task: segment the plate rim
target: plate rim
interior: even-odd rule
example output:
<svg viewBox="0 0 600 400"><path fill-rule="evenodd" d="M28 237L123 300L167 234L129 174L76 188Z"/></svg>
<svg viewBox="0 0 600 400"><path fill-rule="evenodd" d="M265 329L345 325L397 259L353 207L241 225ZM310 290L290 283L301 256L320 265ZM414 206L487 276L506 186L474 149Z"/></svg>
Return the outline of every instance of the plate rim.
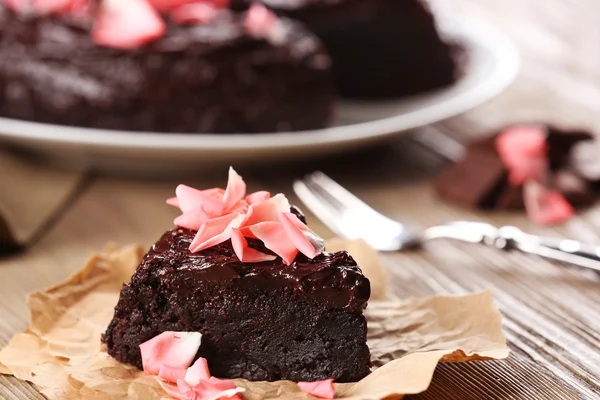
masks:
<svg viewBox="0 0 600 400"><path fill-rule="evenodd" d="M485 83L454 97L449 101L435 103L429 106L389 117L363 122L314 130L268 133L210 134L170 133L110 130L50 124L6 118L0 118L0 139L50 143L56 145L73 145L136 150L228 150L233 151L254 150L283 149L309 145L333 145L368 140L380 139L451 117L467 111L491 99L507 87L516 77L520 68L520 58L518 50L511 40L500 30L494 26L478 20L463 21L458 36L471 47L476 46L484 47L493 54L496 59L502 60L486 78Z"/></svg>

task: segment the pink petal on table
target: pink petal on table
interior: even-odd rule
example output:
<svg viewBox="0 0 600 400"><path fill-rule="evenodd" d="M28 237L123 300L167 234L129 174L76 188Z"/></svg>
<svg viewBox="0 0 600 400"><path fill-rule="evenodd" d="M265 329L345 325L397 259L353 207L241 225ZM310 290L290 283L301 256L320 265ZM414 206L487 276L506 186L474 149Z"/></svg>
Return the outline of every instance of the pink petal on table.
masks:
<svg viewBox="0 0 600 400"><path fill-rule="evenodd" d="M192 362L200 346L201 338L201 334L197 332L180 332L166 331L151 339L139 345L142 358L144 372L148 374L157 375L160 371L160 367L164 364L176 368L187 368Z"/></svg>
<svg viewBox="0 0 600 400"><path fill-rule="evenodd" d="M208 4L200 3L183 4L170 12L170 17L175 23L182 24L209 23L215 20L215 19L218 14L218 9Z"/></svg>
<svg viewBox="0 0 600 400"><path fill-rule="evenodd" d="M253 225L262 222L278 222L281 212L290 212L290 204L286 197L282 194L277 194L277 195L262 202L252 204L248 207L252 209L252 213L246 222L247 225Z"/></svg>
<svg viewBox="0 0 600 400"><path fill-rule="evenodd" d="M270 192L266 191L257 191L246 196L245 201L246 199L247 203L251 205L257 203L263 202L269 199L271 196Z"/></svg>
<svg viewBox="0 0 600 400"><path fill-rule="evenodd" d="M178 379L183 379L186 374L186 369L184 368L171 367L171 366L163 364L160 367L158 375L162 379L172 383L176 383Z"/></svg>
<svg viewBox="0 0 600 400"><path fill-rule="evenodd" d="M571 218L575 213L573 208L559 192L547 188L535 181L528 181L524 187L524 202L528 217L535 223L539 225L548 225L561 223Z"/></svg>
<svg viewBox="0 0 600 400"><path fill-rule="evenodd" d="M174 224L180 227L198 231L204 223L212 219L206 212L202 205L197 208L186 212L174 219Z"/></svg>
<svg viewBox="0 0 600 400"><path fill-rule="evenodd" d="M163 20L151 5L145 0L106 0L101 3L96 20L91 33L92 38L96 44L104 46L125 49L134 49L162 37L166 31L166 26Z"/></svg>
<svg viewBox="0 0 600 400"><path fill-rule="evenodd" d="M335 396L335 390L333 384L333 379L327 379L327 380L311 382L299 382L297 383L300 389L306 393L319 398L333 399Z"/></svg>
<svg viewBox="0 0 600 400"><path fill-rule="evenodd" d="M286 265L290 265L294 260L298 254L298 250L294 244L289 238L286 231L281 222L275 222L270 221L266 222L261 222L248 227L248 228L255 237L263 241L265 247L269 249L282 258L283 261Z"/></svg>
<svg viewBox="0 0 600 400"><path fill-rule="evenodd" d="M244 22L244 25L247 32L254 36L261 37L267 37L273 30L278 19L276 15L262 4L256 2L251 5L246 14Z"/></svg>
<svg viewBox="0 0 600 400"><path fill-rule="evenodd" d="M186 373L184 379L187 383L193 387L198 385L201 380L206 380L210 379L210 373L207 362L205 358L200 357L192 366L188 368Z"/></svg>
<svg viewBox="0 0 600 400"><path fill-rule="evenodd" d="M192 386L187 382L183 379L178 379L177 382L177 386L181 394L192 398L195 400L196 398L196 394Z"/></svg>
<svg viewBox="0 0 600 400"><path fill-rule="evenodd" d="M170 396L173 398L181 400L195 400L195 394L193 391L186 394L182 394L178 386L169 382L161 380L162 379L157 378L157 380L162 389Z"/></svg>
<svg viewBox="0 0 600 400"><path fill-rule="evenodd" d="M238 229L233 228L231 232L231 236L232 246L236 255L240 261L248 263L256 263L266 261L271 261L277 258L276 256L265 254L255 249L249 247L247 241Z"/></svg>
<svg viewBox="0 0 600 400"><path fill-rule="evenodd" d="M234 382L229 380L222 380L212 377L210 379L201 381L194 389L197 396L196 400L207 400L230 399L240 399L242 398L238 395L245 390L241 388L237 388Z"/></svg>
<svg viewBox="0 0 600 400"><path fill-rule="evenodd" d="M288 237L297 249L303 254L312 259L321 253L322 249L317 249L306 236L304 230L296 222L300 222L301 226L304 227L300 220L293 214L288 212L289 213L280 213L280 220ZM306 228L308 234L308 228Z"/></svg>
<svg viewBox="0 0 600 400"><path fill-rule="evenodd" d="M190 251L194 253L216 245L224 242L231 238L231 228L239 228L244 221L246 217L244 213L232 213L223 217L212 219L203 224L190 245ZM228 219L230 219L227 225L225 225ZM233 219L229 218L233 215Z"/></svg>
<svg viewBox="0 0 600 400"><path fill-rule="evenodd" d="M232 209L245 196L246 192L246 185L241 176L230 166L228 181L223 198L223 202L226 209Z"/></svg>

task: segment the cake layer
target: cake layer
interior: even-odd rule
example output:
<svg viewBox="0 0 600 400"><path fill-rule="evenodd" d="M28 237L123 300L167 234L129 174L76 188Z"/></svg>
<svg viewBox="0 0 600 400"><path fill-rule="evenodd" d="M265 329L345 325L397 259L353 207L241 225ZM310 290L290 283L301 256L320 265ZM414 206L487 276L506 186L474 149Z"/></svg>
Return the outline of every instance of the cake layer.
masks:
<svg viewBox="0 0 600 400"><path fill-rule="evenodd" d="M433 15L424 0L259 0L280 14L302 21L320 38L329 52L333 61L335 76L340 93L345 96L371 98L402 97L450 85L455 81L458 74L456 61L457 47L443 40L438 31ZM239 9L247 7L253 0L236 0L233 5Z"/></svg>
<svg viewBox="0 0 600 400"><path fill-rule="evenodd" d="M300 254L290 266L283 265L281 259L253 264L243 263L237 259L229 241L196 253L190 253L188 249L195 232L178 228L164 234L144 258L129 284L124 286L112 321L103 338L112 357L142 368L138 345L164 331L200 331L203 335L199 356L207 358L212 374L226 379L240 377L252 380L279 380L310 381L332 378L340 382L356 381L367 375L370 367L369 352L366 342L366 321L362 313L370 294L370 284L352 258L346 252L324 253L311 260ZM251 247L271 254L259 241L248 239Z"/></svg>
<svg viewBox="0 0 600 400"><path fill-rule="evenodd" d="M282 19L276 38L258 38L247 33L243 16L221 10L213 22L190 25L169 24L166 36L139 48L128 51L95 45L90 37L90 26L60 17L34 17L15 14L0 4L0 116L49 123L120 130L203 133L271 132L322 128L330 122L335 100L329 58L317 38L299 24Z"/></svg>

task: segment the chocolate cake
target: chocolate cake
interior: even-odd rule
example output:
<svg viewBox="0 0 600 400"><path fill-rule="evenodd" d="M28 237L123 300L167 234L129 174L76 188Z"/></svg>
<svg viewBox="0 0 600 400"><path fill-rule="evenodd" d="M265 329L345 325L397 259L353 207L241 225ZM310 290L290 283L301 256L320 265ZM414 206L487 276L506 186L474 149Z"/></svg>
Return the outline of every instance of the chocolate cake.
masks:
<svg viewBox="0 0 600 400"><path fill-rule="evenodd" d="M265 30L259 34L248 32L244 15L220 10L206 22L174 23L172 18L164 17L165 31L163 35L138 46L125 42L123 48L108 47L97 43L91 35L96 17L94 6L87 9L85 18L63 14L40 15L29 12L16 12L4 6L0 0L0 116L47 123L118 130L202 133L271 132L320 128L330 123L336 97L333 87L329 57L317 38L299 24L285 19L278 20L275 35Z"/></svg>
<svg viewBox="0 0 600 400"><path fill-rule="evenodd" d="M341 94L348 97L371 98L401 97L447 86L455 82L458 75L457 59L459 48L443 38L438 31L434 16L425 1L421 0L259 0L279 14L302 21L321 39L332 57L336 81ZM234 0L234 6L241 10L255 0Z"/></svg>
<svg viewBox="0 0 600 400"><path fill-rule="evenodd" d="M175 220L177 228L167 231L146 254L128 284L123 286L114 316L103 337L110 355L118 360L146 370L139 346L165 332L201 332L202 340L196 357L205 358L212 375L218 378L243 378L251 380L269 380L316 381L330 379L340 382L358 381L370 373L370 353L366 343L367 326L363 313L370 295L370 284L352 257L345 251L330 253L324 251L323 241L306 227L304 216L281 193L271 198L268 192L258 192L245 197L245 184L232 169L227 189L196 190L182 185L178 187L177 196L167 203L180 207L183 214Z"/></svg>

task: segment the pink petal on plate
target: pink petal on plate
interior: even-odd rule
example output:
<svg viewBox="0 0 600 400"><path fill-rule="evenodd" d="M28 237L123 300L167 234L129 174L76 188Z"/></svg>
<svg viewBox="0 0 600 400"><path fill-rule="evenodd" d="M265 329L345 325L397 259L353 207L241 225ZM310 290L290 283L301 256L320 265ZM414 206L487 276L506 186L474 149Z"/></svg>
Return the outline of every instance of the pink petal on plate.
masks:
<svg viewBox="0 0 600 400"><path fill-rule="evenodd" d="M319 398L332 399L335 397L335 390L333 384L333 379L327 379L327 380L311 382L299 382L297 383L300 389L306 393Z"/></svg>
<svg viewBox="0 0 600 400"><path fill-rule="evenodd" d="M245 196L246 192L246 185L241 176L230 166L228 181L223 200L226 209L231 209Z"/></svg>
<svg viewBox="0 0 600 400"><path fill-rule="evenodd" d="M201 380L206 380L210 379L210 373L207 362L205 358L200 357L192 366L188 368L184 378L185 382L186 382L193 387L198 385Z"/></svg>
<svg viewBox="0 0 600 400"><path fill-rule="evenodd" d="M256 2L251 5L246 14L244 24L246 31L252 35L258 37L268 37L273 30L278 19L276 15L262 4Z"/></svg>
<svg viewBox="0 0 600 400"><path fill-rule="evenodd" d="M160 371L160 367L164 364L176 368L181 368L186 369L192 362L200 346L201 336L200 332L180 332L166 331L151 339L139 345L142 358L143 368L145 373L153 375L157 375Z"/></svg>
<svg viewBox="0 0 600 400"><path fill-rule="evenodd" d="M224 242L231 238L231 229L240 227L246 217L244 213L239 213L237 214L233 213L225 216L207 221L200 229L192 241L190 247L190 251L193 253L197 252ZM224 227L223 226L230 217L234 214L234 218Z"/></svg>
<svg viewBox="0 0 600 400"><path fill-rule="evenodd" d="M158 378L157 380L162 389L170 396L173 398L181 400L195 400L195 393L192 391L186 394L181 393L179 387L169 382L164 381Z"/></svg>
<svg viewBox="0 0 600 400"><path fill-rule="evenodd" d="M197 208L186 212L174 219L174 224L180 227L198 231L204 223L212 219L204 210L204 208L202 205Z"/></svg>
<svg viewBox="0 0 600 400"><path fill-rule="evenodd" d="M324 244L324 240L307 227L294 213L286 212L279 215L289 237L295 244L299 251L311 259L324 252ZM298 235L298 231L303 236Z"/></svg>
<svg viewBox="0 0 600 400"><path fill-rule="evenodd" d="M253 204L248 208L252 209L252 213L246 222L247 225L253 225L262 222L278 222L282 212L290 212L290 205L288 199L282 194L277 194L277 195L262 202Z"/></svg>
<svg viewBox="0 0 600 400"><path fill-rule="evenodd" d="M96 44L104 46L125 49L134 49L144 45L161 37L166 33L166 26L163 20L151 5L145 0L106 0L101 3L96 20L91 33L92 38Z"/></svg>
<svg viewBox="0 0 600 400"><path fill-rule="evenodd" d="M249 247L247 241L238 229L233 228L231 232L231 239L233 248L236 255L240 261L247 263L256 263L266 261L271 261L277 258L272 255L265 254L254 249Z"/></svg>
<svg viewBox="0 0 600 400"><path fill-rule="evenodd" d="M255 237L263 241L265 247L269 249L282 258L283 261L286 265L290 265L294 260L298 254L298 250L294 244L289 238L286 231L281 222L275 222L270 221L266 222L263 222L247 227Z"/></svg>
<svg viewBox="0 0 600 400"><path fill-rule="evenodd" d="M164 380L172 383L176 383L178 379L183 379L186 374L186 368L179 368L173 367L163 364L159 370L158 376Z"/></svg>
<svg viewBox="0 0 600 400"><path fill-rule="evenodd" d="M266 191L257 191L246 196L245 201L246 199L247 203L251 205L257 203L263 202L269 199L271 196L270 192Z"/></svg>
<svg viewBox="0 0 600 400"><path fill-rule="evenodd" d="M532 221L537 224L542 226L556 224L564 222L572 217L575 213L574 209L560 193L556 191L548 189L538 182L534 181L528 181L524 187L524 201L527 214Z"/></svg>
<svg viewBox="0 0 600 400"><path fill-rule="evenodd" d="M218 14L218 10L214 7L210 5L202 3L191 3L182 5L172 10L170 14L171 19L176 23L181 24L210 23L215 20L215 19Z"/></svg>

